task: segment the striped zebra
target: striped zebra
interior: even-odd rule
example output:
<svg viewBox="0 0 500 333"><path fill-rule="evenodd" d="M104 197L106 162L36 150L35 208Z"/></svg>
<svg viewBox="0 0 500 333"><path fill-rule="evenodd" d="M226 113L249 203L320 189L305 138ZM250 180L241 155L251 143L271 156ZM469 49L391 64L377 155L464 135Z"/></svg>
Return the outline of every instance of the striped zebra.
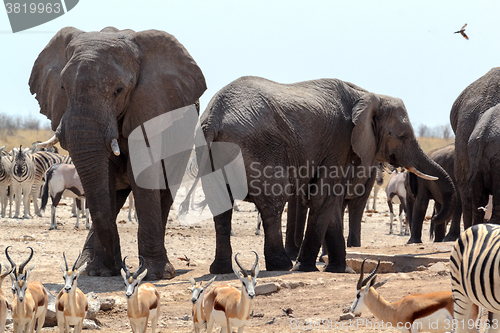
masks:
<svg viewBox="0 0 500 333"><path fill-rule="evenodd" d="M11 161L9 155L4 155L5 146L0 148L0 196L1 212L1 216L3 219L6 215L7 204L8 202L10 207L9 214L9 219L12 215L12 197L10 189L11 183Z"/></svg>
<svg viewBox="0 0 500 333"><path fill-rule="evenodd" d="M23 198L24 210L24 218L30 218L30 199L31 197L35 208L35 214L41 216L40 209L37 200L44 182L45 172L53 165L57 163L71 163L71 158L66 155L61 155L45 151L42 151L31 154L29 152L29 148L23 150L21 145L20 149L15 148L14 153L14 159L11 168L13 191L16 203L16 212L13 218L18 218L20 213L20 207L21 197Z"/></svg>
<svg viewBox="0 0 500 333"><path fill-rule="evenodd" d="M452 290L454 301L454 317L456 325L455 329L456 333L475 331L474 322L477 318L478 306L490 311L491 327L486 332L500 332L500 231L500 225L486 224L478 224L465 230L455 244L451 252L450 263Z"/></svg>

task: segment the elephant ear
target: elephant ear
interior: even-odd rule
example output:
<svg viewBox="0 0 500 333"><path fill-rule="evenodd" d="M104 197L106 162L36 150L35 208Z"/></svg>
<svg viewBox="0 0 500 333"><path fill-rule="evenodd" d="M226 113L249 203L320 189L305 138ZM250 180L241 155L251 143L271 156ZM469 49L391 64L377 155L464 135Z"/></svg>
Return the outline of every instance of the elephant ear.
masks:
<svg viewBox="0 0 500 333"><path fill-rule="evenodd" d="M205 79L201 70L182 44L173 36L165 32L154 30L149 30L136 33L132 36L132 41L136 43L141 53L140 68L137 85L131 95L129 105L123 117L122 133L126 138L136 128L151 119L172 110L196 103L206 89Z"/></svg>
<svg viewBox="0 0 500 333"><path fill-rule="evenodd" d="M39 55L34 64L29 81L30 90L31 94L36 94L36 98L40 106L40 112L48 117L51 121L51 128L55 131L67 107L67 99L65 91L61 88L62 84L60 73L65 66L68 60L66 56L66 48L72 39L84 32L72 27L67 27L62 29L52 38L48 44Z"/></svg>
<svg viewBox="0 0 500 333"><path fill-rule="evenodd" d="M378 109L380 102L379 97L371 93L365 94L357 101L352 110L352 121L355 125L351 135L351 143L353 150L361 159L362 165L365 167L369 167L372 163L374 159L376 151L376 139L373 127L373 118L377 109Z"/></svg>

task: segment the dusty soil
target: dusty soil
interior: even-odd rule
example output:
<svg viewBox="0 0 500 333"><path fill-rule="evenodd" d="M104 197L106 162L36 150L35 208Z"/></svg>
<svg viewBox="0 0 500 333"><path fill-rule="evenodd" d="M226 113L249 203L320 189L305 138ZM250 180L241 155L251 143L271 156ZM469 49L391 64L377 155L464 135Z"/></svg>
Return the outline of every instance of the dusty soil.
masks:
<svg viewBox="0 0 500 333"><path fill-rule="evenodd" d="M359 319L374 325L372 329L362 326L356 327L356 320L339 322L339 318L355 299L357 274L335 274L320 272L306 273L266 272L263 251L263 236L255 236L257 213L252 204L243 203L233 217L233 229L236 235L232 240L233 251L242 252L241 261L250 267L254 256L248 251L255 250L259 254L261 271L257 284L276 282L280 287L279 291L269 295L256 297L253 306L253 312L260 315L249 319L244 332L290 332L294 331L367 332L383 331L397 333L397 329L381 329L375 326L377 321L369 311L365 311ZM159 325L159 332L192 332L190 292L188 279L192 276L197 280L210 280L209 266L213 259L215 247L215 232L211 219L194 226L181 226L174 215L173 221L169 222L165 242L169 258L178 271L174 279L154 282L161 295L161 311ZM13 245L12 256L16 262L21 262L28 254L27 246L32 246L36 252L32 262L37 265L32 274L32 280L41 281L50 292L57 294L64 284L59 266L64 250L69 261L75 260L84 243L87 233L82 222L79 229L74 228L75 218L71 218L70 207L71 201L63 200L64 206L59 206L57 211L59 230L49 231L49 210L43 218L23 219L0 219L0 245L1 261L5 262L4 251L6 246ZM387 254L415 253L428 254L438 252L445 258L449 255L450 244L441 243L437 249L426 236L423 245L404 245L409 236L389 235L389 216L384 191L380 190L378 201L378 212L365 213L362 228L362 248L350 249L348 251ZM131 332L126 312L123 282L121 276L106 278L81 276L77 285L85 293L93 291L101 297L114 297L118 301L112 310L99 313L97 318L102 325L100 332ZM393 277L379 292L390 302L412 293L424 293L450 289L450 278L445 265L444 271L437 271L421 267L419 271L401 273L383 274L380 278ZM127 210L123 209L119 216L118 230L120 235L122 256L137 257L137 223L128 221ZM233 274L217 276L214 285L224 282L240 288L240 283ZM5 294L11 300L10 281L8 277L3 286ZM191 259L191 266L178 259L185 256ZM282 309L293 309L293 316L287 316ZM425 222L424 236L428 235L429 222ZM41 331L54 332L57 328L45 328ZM399 232L399 221L395 220L395 231ZM285 232L286 212L283 217L283 233ZM137 260L131 260L130 265L137 266ZM325 320L320 328L316 326L321 320ZM8 325L7 332L12 332L12 326Z"/></svg>

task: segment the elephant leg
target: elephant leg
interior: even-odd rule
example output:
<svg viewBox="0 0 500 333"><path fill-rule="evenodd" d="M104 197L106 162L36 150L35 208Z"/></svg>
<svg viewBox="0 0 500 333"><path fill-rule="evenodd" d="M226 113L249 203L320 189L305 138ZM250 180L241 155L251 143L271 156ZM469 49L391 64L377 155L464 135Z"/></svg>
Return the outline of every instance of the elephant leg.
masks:
<svg viewBox="0 0 500 333"><path fill-rule="evenodd" d="M368 180L364 194L362 196L352 199L348 200L349 222L349 233L347 241L347 247L361 247L361 223L364 211L364 208L369 197L375 178Z"/></svg>
<svg viewBox="0 0 500 333"><path fill-rule="evenodd" d="M458 190L456 193L454 213L453 214L451 225L447 235L446 236L443 241L446 242L451 241L455 241L459 238L460 234L460 228L462 213L462 204L460 196Z"/></svg>
<svg viewBox="0 0 500 333"><path fill-rule="evenodd" d="M493 202L492 213L489 223L498 224L500 224L500 209L497 208L500 207L500 190L496 190L494 193L493 198Z"/></svg>
<svg viewBox="0 0 500 333"><path fill-rule="evenodd" d="M264 253L266 261L266 270L271 271L289 271L292 267L292 263L283 246L282 235L281 218L285 202L284 199L282 204L271 207L266 207L258 209L262 215L265 240L264 245Z"/></svg>
<svg viewBox="0 0 500 333"><path fill-rule="evenodd" d="M216 234L216 249L215 258L210 267L210 274L226 274L232 272L232 250L230 241L231 233L231 229L232 209L227 211L214 217L214 221Z"/></svg>
<svg viewBox="0 0 500 333"><path fill-rule="evenodd" d="M420 190L413 204L413 208L411 226L410 230L411 236L407 243L409 244L418 243L422 243L422 229L429 200L428 196L422 194Z"/></svg>
<svg viewBox="0 0 500 333"><path fill-rule="evenodd" d="M473 182L471 187L474 194L472 197L472 220L473 224L480 224L484 223L485 210L479 209L479 207L486 207L488 202L488 196L481 180L477 180ZM481 178L480 176L476 178Z"/></svg>
<svg viewBox="0 0 500 333"><path fill-rule="evenodd" d="M443 223L439 225L434 225L434 242L442 242L445 237L446 231L446 227L448 223L448 221L445 223ZM435 201L434 210L434 214L437 215L437 214L441 209L442 205L440 203L436 202Z"/></svg>
<svg viewBox="0 0 500 333"><path fill-rule="evenodd" d="M331 218L341 219L338 223L342 224L342 209L344 202L343 196L336 196L330 195L325 198L321 197L313 198L312 205L308 219L306 233L295 265L293 268L294 271L316 271L318 270L315 264L320 247L325 237ZM336 255L336 249L332 247L333 253L328 247L329 260ZM341 231L342 241L342 246L345 248L342 232ZM334 244L335 239L328 242L328 244ZM345 256L339 260L345 261ZM334 235L336 239L339 235ZM334 217L331 216L336 213Z"/></svg>
<svg viewBox="0 0 500 333"><path fill-rule="evenodd" d="M329 260L327 265L324 270L325 272L340 273L345 273L347 268L346 259L346 251L345 242L343 234L343 210L335 209L332 213L327 230L326 230L324 247L326 246ZM349 208L349 214L351 211Z"/></svg>

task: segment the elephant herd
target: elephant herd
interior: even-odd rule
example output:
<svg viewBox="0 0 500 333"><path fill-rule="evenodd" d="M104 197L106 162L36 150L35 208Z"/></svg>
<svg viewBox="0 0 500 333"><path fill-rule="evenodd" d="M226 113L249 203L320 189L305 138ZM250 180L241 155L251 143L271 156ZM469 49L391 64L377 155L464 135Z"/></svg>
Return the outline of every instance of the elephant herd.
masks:
<svg viewBox="0 0 500 333"><path fill-rule="evenodd" d="M370 92L351 83L335 79L323 79L287 84L250 76L239 78L225 86L213 96L199 120L208 150L218 142L232 143L240 148L249 191L244 200L254 203L262 217L265 236L264 250L266 270L316 271L316 257L323 241L329 257L325 271L346 272L346 244L343 234L343 215L345 208L349 207L349 231L347 246L360 246L361 217L375 179L376 167L381 161L413 172L411 184L419 189L412 203L413 220L421 218L420 208L429 197L438 202L438 211L433 220L436 224L436 237L441 237L443 222L451 217L461 198L465 225L482 222L482 213L473 207L485 206L489 193L500 202L494 163L499 163L494 144L499 129L496 104L500 101L500 69L494 69L464 90L453 106L451 113L452 127L457 137L454 168L440 163L439 157L425 155L418 143L402 99ZM90 275L110 276L119 274L122 262L116 217L130 192L134 194L139 223L137 252L144 257L149 279L173 278L175 271L168 259L164 243L166 223L176 189L168 184L159 189L146 189L138 185L133 171L128 139L134 129L165 113L195 104L199 113L199 98L206 89L205 77L193 58L177 39L165 32L154 30L138 32L107 27L99 32L86 32L70 27L61 30L54 36L35 61L29 81L31 93L36 95L42 113L50 119L55 135L41 146L49 146L59 142L70 154L81 178L93 222L85 243L80 263L88 262L87 270ZM230 273L232 253L230 238L232 209L214 217L216 236L215 258L210 267L210 273ZM289 204L285 247L280 224L285 203ZM421 242L421 235L412 228L411 242ZM188 159L180 159L176 166L185 171ZM211 192L210 184L202 179L204 193ZM199 163L207 157L197 151ZM493 211L492 221L497 221L499 214Z"/></svg>

